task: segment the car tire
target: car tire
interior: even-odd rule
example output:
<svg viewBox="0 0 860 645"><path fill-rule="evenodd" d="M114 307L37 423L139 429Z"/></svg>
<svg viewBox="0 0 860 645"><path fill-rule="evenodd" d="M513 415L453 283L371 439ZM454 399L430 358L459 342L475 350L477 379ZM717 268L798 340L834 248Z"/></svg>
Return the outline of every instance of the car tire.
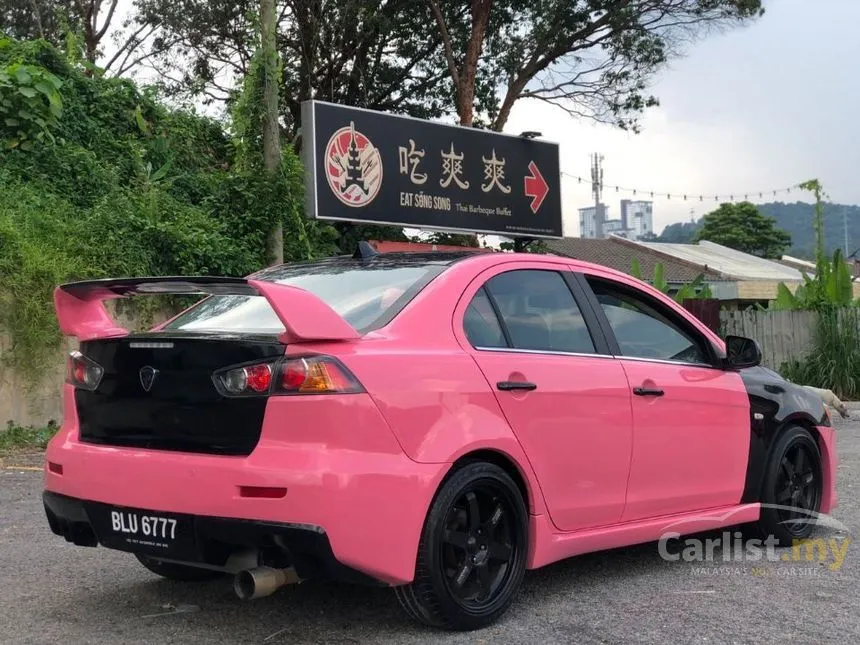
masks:
<svg viewBox="0 0 860 645"><path fill-rule="evenodd" d="M510 476L498 466L484 462L468 462L449 474L437 493L426 518L418 548L415 578L411 584L396 587L395 592L400 604L411 618L429 626L462 631L479 629L495 622L509 607L522 583L528 549L528 514L522 493Z"/></svg>
<svg viewBox="0 0 860 645"><path fill-rule="evenodd" d="M142 565L150 571L168 580L183 582L200 582L212 580L225 575L218 571L168 562L161 561L142 554L135 554L135 556Z"/></svg>
<svg viewBox="0 0 860 645"><path fill-rule="evenodd" d="M797 540L807 539L814 529L822 498L823 478L820 452L816 441L807 429L793 425L785 429L774 443L765 472L761 497L762 507L758 528L763 537L774 536L778 546L790 546Z"/></svg>

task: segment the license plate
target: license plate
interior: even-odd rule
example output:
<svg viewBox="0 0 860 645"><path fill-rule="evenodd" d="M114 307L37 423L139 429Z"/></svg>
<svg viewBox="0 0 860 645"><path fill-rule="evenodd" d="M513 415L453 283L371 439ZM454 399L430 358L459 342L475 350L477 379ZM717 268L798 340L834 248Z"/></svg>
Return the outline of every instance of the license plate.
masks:
<svg viewBox="0 0 860 645"><path fill-rule="evenodd" d="M168 547L170 542L175 541L178 519L127 511L113 510L110 513L111 528L113 532L125 535L129 539L139 539L152 542L152 546L159 546Z"/></svg>
<svg viewBox="0 0 860 645"><path fill-rule="evenodd" d="M99 504L90 506L88 513L101 543L105 546L120 550L172 557L187 557L194 553L194 532L190 517L146 510L114 507Z"/></svg>

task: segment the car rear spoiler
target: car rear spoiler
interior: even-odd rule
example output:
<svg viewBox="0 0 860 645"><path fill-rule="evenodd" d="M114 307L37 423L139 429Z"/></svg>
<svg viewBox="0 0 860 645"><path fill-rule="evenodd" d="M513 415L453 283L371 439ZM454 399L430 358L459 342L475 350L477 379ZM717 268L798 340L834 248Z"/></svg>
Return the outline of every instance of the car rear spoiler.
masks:
<svg viewBox="0 0 860 645"><path fill-rule="evenodd" d="M118 326L104 307L104 301L140 295L237 295L262 296L267 300L286 330L280 337L281 342L292 343L315 341L339 341L357 339L361 335L325 302L310 292L300 288L267 281L239 278L199 276L195 277L150 277L111 279L76 282L58 286L54 292L54 303L60 329L63 334L76 337L81 341L128 335L128 330Z"/></svg>

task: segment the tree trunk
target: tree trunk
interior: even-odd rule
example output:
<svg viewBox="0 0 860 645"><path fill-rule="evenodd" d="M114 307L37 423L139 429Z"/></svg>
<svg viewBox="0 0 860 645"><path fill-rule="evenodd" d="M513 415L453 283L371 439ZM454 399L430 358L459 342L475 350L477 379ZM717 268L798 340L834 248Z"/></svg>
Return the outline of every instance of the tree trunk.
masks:
<svg viewBox="0 0 860 645"><path fill-rule="evenodd" d="M263 149L265 168L272 182L276 182L281 164L281 153L279 123L279 75L280 69L276 43L277 18L274 0L260 0L261 36L261 43L263 62L264 100ZM280 216L269 233L267 248L267 259L270 265L283 264L283 226Z"/></svg>
<svg viewBox="0 0 860 645"><path fill-rule="evenodd" d="M498 114L491 128L498 132L502 132L511 113L514 104L525 87L527 83L521 78L516 78L510 85L506 93Z"/></svg>
<svg viewBox="0 0 860 645"><path fill-rule="evenodd" d="M492 0L471 0L471 14L472 22L470 36L461 70L459 74L457 93L458 111L460 118L460 124L464 126L472 126L474 118L474 105L477 70L489 21Z"/></svg>

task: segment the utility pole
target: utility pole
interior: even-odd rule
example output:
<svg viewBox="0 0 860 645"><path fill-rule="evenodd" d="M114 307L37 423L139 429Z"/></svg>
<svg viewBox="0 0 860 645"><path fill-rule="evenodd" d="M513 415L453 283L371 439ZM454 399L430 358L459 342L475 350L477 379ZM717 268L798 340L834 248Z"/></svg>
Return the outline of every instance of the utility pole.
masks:
<svg viewBox="0 0 860 645"><path fill-rule="evenodd" d="M847 207L843 205L842 210L843 216L844 238L844 253L847 258L848 252L848 228Z"/></svg>
<svg viewBox="0 0 860 645"><path fill-rule="evenodd" d="M601 200L601 195L603 180L603 172L602 163L604 156L595 152L592 156L591 174L592 180L592 188L595 206L594 220L595 224L595 237L599 239L603 237L603 216Z"/></svg>

